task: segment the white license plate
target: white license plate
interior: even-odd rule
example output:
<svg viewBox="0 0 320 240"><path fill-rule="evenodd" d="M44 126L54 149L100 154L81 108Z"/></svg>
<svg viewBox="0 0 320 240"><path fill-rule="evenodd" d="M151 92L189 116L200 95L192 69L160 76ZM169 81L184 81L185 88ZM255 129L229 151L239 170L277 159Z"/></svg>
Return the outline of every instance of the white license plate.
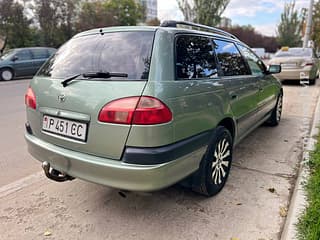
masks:
<svg viewBox="0 0 320 240"><path fill-rule="evenodd" d="M42 129L45 131L62 136L82 141L86 141L87 128L87 124L75 121L59 118L46 115L43 116Z"/></svg>

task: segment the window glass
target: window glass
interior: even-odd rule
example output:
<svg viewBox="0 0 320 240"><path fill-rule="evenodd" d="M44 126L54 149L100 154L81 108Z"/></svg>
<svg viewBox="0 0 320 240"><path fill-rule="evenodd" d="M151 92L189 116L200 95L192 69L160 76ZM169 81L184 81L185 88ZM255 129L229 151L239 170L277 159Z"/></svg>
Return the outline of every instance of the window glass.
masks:
<svg viewBox="0 0 320 240"><path fill-rule="evenodd" d="M32 49L33 60L34 59L44 59L48 57L48 53L47 49Z"/></svg>
<svg viewBox="0 0 320 240"><path fill-rule="evenodd" d="M19 51L14 55L17 56L19 61L24 60L31 60L32 58L29 50L21 50Z"/></svg>
<svg viewBox="0 0 320 240"><path fill-rule="evenodd" d="M260 76L264 74L265 70L265 66L261 60L248 48L239 44L238 46L246 59L249 66L251 70L252 75L256 75Z"/></svg>
<svg viewBox="0 0 320 240"><path fill-rule="evenodd" d="M217 67L213 50L212 41L210 38L197 36L178 36L176 43L176 73L178 79L185 79L208 78L213 78L218 76Z"/></svg>
<svg viewBox="0 0 320 240"><path fill-rule="evenodd" d="M239 51L234 44L235 43L219 40L214 40L215 44L215 50L220 64L223 72L225 76L247 75L251 73L249 70L246 66L244 61Z"/></svg>
<svg viewBox="0 0 320 240"><path fill-rule="evenodd" d="M90 72L96 72L127 73L129 77L124 80L135 80L148 79L149 69L151 57L151 53L153 42L154 32L140 32L115 32L102 34L88 35L72 39L60 48L45 64L40 70L38 75L45 76L49 76L55 78L65 78L73 75ZM122 78L114 78L118 80Z"/></svg>
<svg viewBox="0 0 320 240"><path fill-rule="evenodd" d="M9 49L11 50L4 51L4 52L0 59L3 60L8 59L12 57L14 55L15 51L14 49Z"/></svg>

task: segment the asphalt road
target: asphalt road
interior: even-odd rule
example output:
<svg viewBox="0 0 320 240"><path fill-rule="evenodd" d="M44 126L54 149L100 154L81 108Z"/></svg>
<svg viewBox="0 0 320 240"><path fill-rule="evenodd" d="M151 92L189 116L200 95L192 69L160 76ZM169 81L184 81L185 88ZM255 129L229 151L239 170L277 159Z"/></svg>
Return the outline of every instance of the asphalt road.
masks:
<svg viewBox="0 0 320 240"><path fill-rule="evenodd" d="M9 82L0 82L0 130L1 134L0 141L0 187L10 183L16 180L29 175L39 170L37 162L33 160L27 152L27 150L23 135L24 131L24 125L26 120L25 114L24 95L26 91L30 80L16 80Z"/></svg>
<svg viewBox="0 0 320 240"><path fill-rule="evenodd" d="M23 239L162 239L223 239L260 240L279 239L285 221L285 217L302 152L313 116L314 109L320 92L320 80L317 86L303 87L296 85L284 85L284 108L282 122L275 128L263 126L254 131L235 149L233 165L229 179L223 191L213 198L206 198L192 193L178 186L173 187L154 193L126 193L123 197L114 189L77 180L71 182L55 183L45 178L41 171L40 164L28 155L23 137L25 117L23 96L28 84L28 79L5 83L0 81L0 130L1 134L0 143L0 240Z"/></svg>

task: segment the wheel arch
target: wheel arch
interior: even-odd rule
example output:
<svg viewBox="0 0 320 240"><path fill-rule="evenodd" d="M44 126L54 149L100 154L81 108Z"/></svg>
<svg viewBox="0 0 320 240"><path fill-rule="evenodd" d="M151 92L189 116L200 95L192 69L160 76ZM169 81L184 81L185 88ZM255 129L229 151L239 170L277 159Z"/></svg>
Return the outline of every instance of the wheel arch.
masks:
<svg viewBox="0 0 320 240"><path fill-rule="evenodd" d="M229 117L225 118L219 122L217 126L222 126L226 128L231 134L233 141L235 138L236 132L236 128L235 123L233 119Z"/></svg>
<svg viewBox="0 0 320 240"><path fill-rule="evenodd" d="M0 68L0 72L5 69L8 69L12 71L13 75L15 75L15 71L14 71L13 67L9 66L1 66Z"/></svg>

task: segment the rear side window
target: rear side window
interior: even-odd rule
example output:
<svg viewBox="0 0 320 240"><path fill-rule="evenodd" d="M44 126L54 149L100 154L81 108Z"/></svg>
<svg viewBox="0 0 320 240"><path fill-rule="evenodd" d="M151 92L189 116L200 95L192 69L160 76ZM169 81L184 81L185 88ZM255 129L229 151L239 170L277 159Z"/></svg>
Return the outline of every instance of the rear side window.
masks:
<svg viewBox="0 0 320 240"><path fill-rule="evenodd" d="M34 59L44 59L48 57L48 53L47 49L32 49L33 60Z"/></svg>
<svg viewBox="0 0 320 240"><path fill-rule="evenodd" d="M102 34L88 35L72 39L61 47L46 63L40 70L38 75L43 76L47 76L55 78L64 78L83 73L92 72L96 72L127 73L129 77L124 80L139 80L148 79L151 56L151 52L153 44L154 32L115 32ZM121 78L116 78L114 79L118 80Z"/></svg>
<svg viewBox="0 0 320 240"><path fill-rule="evenodd" d="M246 66L244 61L239 51L234 44L234 43L226 41L220 40L214 40L215 44L215 50L222 70L224 74L224 76L229 76L246 75L251 74L249 70Z"/></svg>
<svg viewBox="0 0 320 240"><path fill-rule="evenodd" d="M213 44L211 39L207 37L186 35L184 36L178 36L176 40L176 73L177 79L186 79L209 78L213 78L218 76L217 71L217 66L213 50Z"/></svg>

